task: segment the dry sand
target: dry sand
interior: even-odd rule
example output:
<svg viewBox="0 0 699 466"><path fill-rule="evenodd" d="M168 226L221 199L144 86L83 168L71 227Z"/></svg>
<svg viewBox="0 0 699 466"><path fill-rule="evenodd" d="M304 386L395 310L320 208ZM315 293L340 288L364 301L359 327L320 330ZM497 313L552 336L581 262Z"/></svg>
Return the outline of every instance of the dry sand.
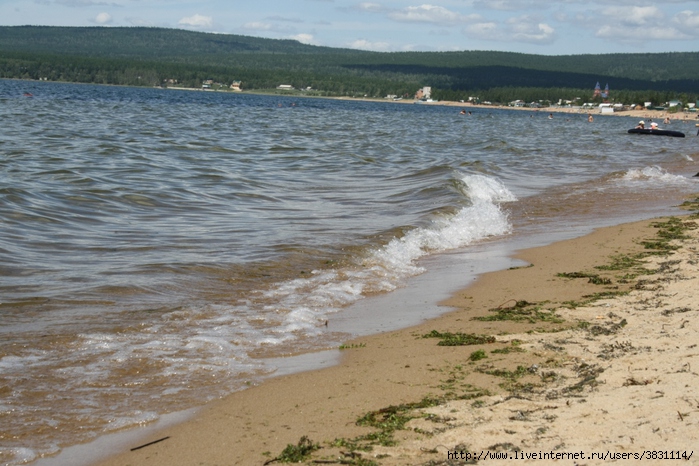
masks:
<svg viewBox="0 0 699 466"><path fill-rule="evenodd" d="M639 266L618 270L601 270L594 267L612 263L612 257L623 257L647 251L640 242L658 235L657 221L646 221L601 229L588 236L522 252L519 257L532 265L483 275L475 284L443 304L456 310L419 326L349 342L339 366L272 379L207 406L195 419L143 438L141 444L167 437L159 443L108 459L101 466L188 465L263 465L306 436L321 447L307 460L308 464L452 465L476 463L449 459L449 451L500 452L509 455L564 453L572 455L563 461L518 459L516 463L598 465L606 461L587 458L593 454L645 454L646 464L665 464L654 451L689 455L699 443L699 348L697 344L699 306L694 295L699 286L699 233L693 220L683 219L688 239L673 240L681 249L644 259L644 268L653 274L620 279L623 274L638 273ZM439 338L422 338L433 330L495 336L497 342L471 346L438 346ZM380 430L356 422L370 412L384 423L384 438L396 443L389 446L374 445L369 452L355 447L378 442L359 438ZM495 309L525 313L525 321L477 321L474 317L496 315ZM626 291L630 294L584 303L594 293ZM483 460L479 463L510 464L511 460ZM682 464L699 464L698 452ZM633 458L616 464L631 464Z"/></svg>
<svg viewBox="0 0 699 466"><path fill-rule="evenodd" d="M462 111L475 113L492 109L502 109L526 112L534 114L553 115L553 119L560 118L585 120L591 123L595 122L597 117L602 116L628 117L638 121L644 121L647 126L652 122L658 123L661 129L668 129L685 132L689 135L694 135L694 126L699 127L699 113L686 111L672 112L658 110L638 109L616 111L609 113L603 113L599 107L590 108L572 107L551 107L539 108L473 104L466 102L444 101L423 102L421 105L428 105L458 107L458 113ZM358 100L392 102L384 99L361 99L337 98L341 100ZM394 102L404 104L417 104L415 100L406 99Z"/></svg>

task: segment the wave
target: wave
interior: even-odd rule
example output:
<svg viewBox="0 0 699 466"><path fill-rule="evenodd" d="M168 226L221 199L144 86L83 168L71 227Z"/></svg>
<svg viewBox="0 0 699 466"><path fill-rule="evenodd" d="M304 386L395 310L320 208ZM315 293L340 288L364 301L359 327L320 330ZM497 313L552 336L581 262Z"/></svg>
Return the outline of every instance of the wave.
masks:
<svg viewBox="0 0 699 466"><path fill-rule="evenodd" d="M355 258L355 264L340 270L313 270L311 278L294 279L283 283L277 287L264 293L264 297L276 313L284 313L285 317L281 325L275 327L278 338L264 340L266 344L277 344L294 337L292 333L300 331L313 332L320 320L369 294L391 291L402 285L405 279L424 272L424 268L419 265L419 260L425 256L467 246L485 238L509 233L512 229L507 213L501 209L500 204L518 200L501 181L482 175L461 175L460 180L463 194L470 203L454 214L441 216L433 220L431 225L412 229L400 237L394 237L387 244L369 249L362 257Z"/></svg>
<svg viewBox="0 0 699 466"><path fill-rule="evenodd" d="M679 175L672 174L658 166L648 166L643 168L630 169L620 177L620 181L626 185L631 184L646 183L648 182L659 185L685 185L691 182L686 177Z"/></svg>

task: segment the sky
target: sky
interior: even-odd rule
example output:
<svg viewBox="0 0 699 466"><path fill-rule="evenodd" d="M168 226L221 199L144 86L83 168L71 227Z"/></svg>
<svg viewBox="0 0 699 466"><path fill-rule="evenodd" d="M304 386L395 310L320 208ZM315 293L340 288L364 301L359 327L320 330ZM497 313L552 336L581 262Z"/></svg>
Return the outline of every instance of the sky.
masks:
<svg viewBox="0 0 699 466"><path fill-rule="evenodd" d="M379 0L363 1L341 0L11 0L0 0L0 25L95 26L141 26L173 28L212 33L234 34L277 39L293 39L312 45L388 52L397 51L442 51L491 50L550 55L573 55L577 54L699 51L699 0L606 0L423 0Z"/></svg>

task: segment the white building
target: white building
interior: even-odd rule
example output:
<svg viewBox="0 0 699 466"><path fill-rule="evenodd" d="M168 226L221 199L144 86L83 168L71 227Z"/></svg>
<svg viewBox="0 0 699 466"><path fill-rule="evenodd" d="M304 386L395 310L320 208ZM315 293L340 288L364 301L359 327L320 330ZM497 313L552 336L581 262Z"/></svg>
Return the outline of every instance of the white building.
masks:
<svg viewBox="0 0 699 466"><path fill-rule="evenodd" d="M423 99L428 100L426 99L431 99L431 87L426 86L418 90L415 96L416 99L419 100Z"/></svg>

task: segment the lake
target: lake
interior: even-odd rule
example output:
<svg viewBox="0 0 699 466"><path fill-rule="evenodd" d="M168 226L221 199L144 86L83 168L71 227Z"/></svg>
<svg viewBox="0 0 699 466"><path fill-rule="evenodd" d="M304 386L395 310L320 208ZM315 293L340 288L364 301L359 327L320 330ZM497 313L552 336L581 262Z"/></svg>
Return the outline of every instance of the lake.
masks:
<svg viewBox="0 0 699 466"><path fill-rule="evenodd" d="M334 348L358 333L375 331L371 316L336 327L359 306L420 285L420 277L444 272L439 264L469 261L469 251L478 251L479 263L463 264L473 275L495 266L495 249L506 243L511 248L583 234L594 227L673 213L682 198L697 191L697 142L692 124L672 126L689 134L684 139L628 135L636 120L615 116L598 116L589 124L586 114L559 114L475 108L472 115L459 115L459 107L0 80L0 426L0 462L19 465L111 432L153 422L166 413L183 410L246 387L284 369L278 357ZM410 324L399 306L374 309L374 318L398 326Z"/></svg>

